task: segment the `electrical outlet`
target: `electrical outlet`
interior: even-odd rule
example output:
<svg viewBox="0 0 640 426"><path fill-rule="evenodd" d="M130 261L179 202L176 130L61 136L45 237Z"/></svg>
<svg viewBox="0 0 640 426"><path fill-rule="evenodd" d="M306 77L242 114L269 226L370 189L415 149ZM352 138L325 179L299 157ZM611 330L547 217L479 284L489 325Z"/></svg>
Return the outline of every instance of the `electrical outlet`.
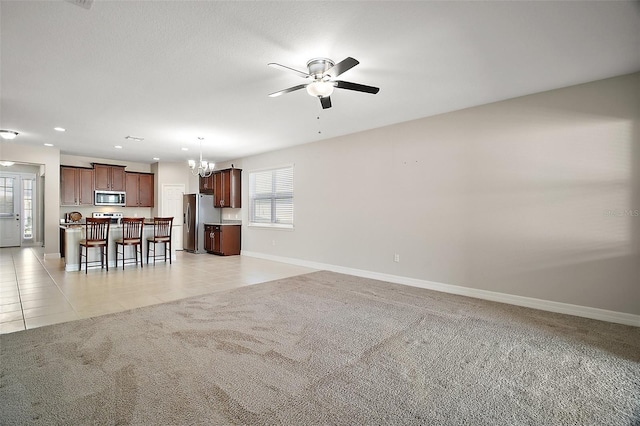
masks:
<svg viewBox="0 0 640 426"><path fill-rule="evenodd" d="M398 254L394 254L394 262L400 262L400 255Z"/></svg>

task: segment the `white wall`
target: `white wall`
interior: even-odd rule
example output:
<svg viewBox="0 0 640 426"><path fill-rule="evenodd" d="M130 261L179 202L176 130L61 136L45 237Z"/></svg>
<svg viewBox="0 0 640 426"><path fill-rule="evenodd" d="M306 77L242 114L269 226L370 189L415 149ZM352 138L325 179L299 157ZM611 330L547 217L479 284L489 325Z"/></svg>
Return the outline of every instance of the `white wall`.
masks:
<svg viewBox="0 0 640 426"><path fill-rule="evenodd" d="M640 315L640 80L640 73L582 85L541 93L242 159L235 164L244 169L243 183L244 223L248 218L248 175L251 170L295 163L295 231L243 227L243 251L292 259L298 259L460 286ZM395 253L400 254L400 263L392 261Z"/></svg>

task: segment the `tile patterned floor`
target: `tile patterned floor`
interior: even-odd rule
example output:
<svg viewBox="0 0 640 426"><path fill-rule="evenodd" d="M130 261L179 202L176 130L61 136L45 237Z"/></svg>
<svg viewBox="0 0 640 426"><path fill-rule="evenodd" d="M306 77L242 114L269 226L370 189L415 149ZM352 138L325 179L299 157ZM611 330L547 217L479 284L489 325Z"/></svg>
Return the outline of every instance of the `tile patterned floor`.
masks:
<svg viewBox="0 0 640 426"><path fill-rule="evenodd" d="M243 256L222 257L205 254L195 254L179 251L173 264L159 263L142 267L128 264L124 269L109 268L109 272L99 269L89 270L88 274L64 271L64 259L45 260L42 248L0 248L0 333L9 333L63 322L92 317L165 302L302 274L315 271L308 268Z"/></svg>

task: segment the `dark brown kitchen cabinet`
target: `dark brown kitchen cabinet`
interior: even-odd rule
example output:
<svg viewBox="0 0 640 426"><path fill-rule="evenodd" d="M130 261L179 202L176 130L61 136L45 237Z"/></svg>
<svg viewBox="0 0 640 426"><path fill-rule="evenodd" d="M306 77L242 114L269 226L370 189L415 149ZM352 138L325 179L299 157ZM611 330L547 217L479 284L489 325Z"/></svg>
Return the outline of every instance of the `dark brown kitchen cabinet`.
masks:
<svg viewBox="0 0 640 426"><path fill-rule="evenodd" d="M139 177L139 196L140 206L147 207L154 207L154 195L155 191L154 180L154 175L141 173Z"/></svg>
<svg viewBox="0 0 640 426"><path fill-rule="evenodd" d="M206 252L212 253L214 249L215 241L214 229L214 225L205 225L204 228L204 248Z"/></svg>
<svg viewBox="0 0 640 426"><path fill-rule="evenodd" d="M111 165L93 163L95 176L95 190L121 191L125 191L126 183L125 170L125 166Z"/></svg>
<svg viewBox="0 0 640 426"><path fill-rule="evenodd" d="M214 172L214 207L220 207L241 208L241 169L232 168Z"/></svg>
<svg viewBox="0 0 640 426"><path fill-rule="evenodd" d="M215 174L211 174L211 176L207 177L199 177L199 192L202 194L206 194L213 195L214 193L214 180Z"/></svg>
<svg viewBox="0 0 640 426"><path fill-rule="evenodd" d="M205 232L205 243L204 241L205 250L210 253L226 256L231 255L239 255L241 248L241 225L205 225L204 234Z"/></svg>
<svg viewBox="0 0 640 426"><path fill-rule="evenodd" d="M60 175L60 195L61 197L60 206L94 205L94 170L89 168L84 168L65 166L61 166Z"/></svg>
<svg viewBox="0 0 640 426"><path fill-rule="evenodd" d="M126 192L126 207L154 207L154 175L149 173L125 172Z"/></svg>

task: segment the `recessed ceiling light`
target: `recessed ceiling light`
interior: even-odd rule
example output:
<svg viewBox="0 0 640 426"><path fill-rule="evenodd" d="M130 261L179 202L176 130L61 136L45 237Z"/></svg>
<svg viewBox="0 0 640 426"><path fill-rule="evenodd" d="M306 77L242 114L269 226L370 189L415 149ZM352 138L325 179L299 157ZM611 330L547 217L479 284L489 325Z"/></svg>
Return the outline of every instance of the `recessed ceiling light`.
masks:
<svg viewBox="0 0 640 426"><path fill-rule="evenodd" d="M161 159L157 157L154 157L153 160L158 161Z"/></svg>
<svg viewBox="0 0 640 426"><path fill-rule="evenodd" d="M182 149L181 147L182 151L188 151L188 148L187 147L183 147Z"/></svg>
<svg viewBox="0 0 640 426"><path fill-rule="evenodd" d="M116 149L122 149L122 146L118 145L114 146Z"/></svg>
<svg viewBox="0 0 640 426"><path fill-rule="evenodd" d="M15 138L19 133L15 131L9 130L0 130L0 136L2 139L11 140Z"/></svg>
<svg viewBox="0 0 640 426"><path fill-rule="evenodd" d="M44 146L46 146L50 147L55 146L53 144L49 143L44 143Z"/></svg>
<svg viewBox="0 0 640 426"><path fill-rule="evenodd" d="M54 130L61 132L65 132L66 130L65 128L59 127L55 127Z"/></svg>

